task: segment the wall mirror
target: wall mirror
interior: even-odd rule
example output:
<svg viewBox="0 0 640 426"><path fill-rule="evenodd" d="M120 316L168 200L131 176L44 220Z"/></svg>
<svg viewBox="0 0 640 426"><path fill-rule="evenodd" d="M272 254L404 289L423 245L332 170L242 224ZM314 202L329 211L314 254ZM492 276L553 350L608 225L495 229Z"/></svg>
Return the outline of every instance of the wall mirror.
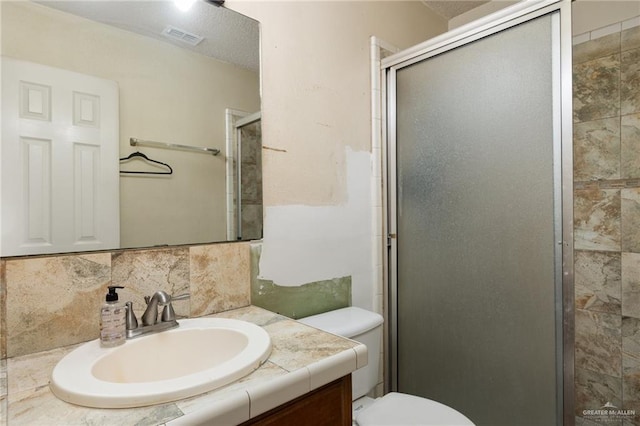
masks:
<svg viewBox="0 0 640 426"><path fill-rule="evenodd" d="M176 245L254 239L262 237L262 196L259 52L259 22L204 0L197 0L184 12L172 1L6 1L0 2L2 25L2 142L0 146L0 182L2 241L0 256L7 256ZM132 139L144 141L132 145Z"/></svg>

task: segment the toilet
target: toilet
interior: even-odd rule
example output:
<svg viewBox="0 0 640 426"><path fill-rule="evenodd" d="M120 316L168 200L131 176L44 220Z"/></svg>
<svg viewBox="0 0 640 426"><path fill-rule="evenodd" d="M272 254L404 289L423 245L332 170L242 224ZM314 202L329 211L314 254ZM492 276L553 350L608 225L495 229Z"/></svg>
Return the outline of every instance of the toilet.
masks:
<svg viewBox="0 0 640 426"><path fill-rule="evenodd" d="M368 365L352 373L353 401L353 413L354 425L363 426L406 426L410 425L431 426L461 426L474 425L467 417L455 410L443 404L428 399L401 393L392 392L378 399L373 399L365 396L374 388L378 381L378 370L383 318L378 314L356 307L349 307L299 319L298 321L321 330L357 341L367 346L369 359Z"/></svg>

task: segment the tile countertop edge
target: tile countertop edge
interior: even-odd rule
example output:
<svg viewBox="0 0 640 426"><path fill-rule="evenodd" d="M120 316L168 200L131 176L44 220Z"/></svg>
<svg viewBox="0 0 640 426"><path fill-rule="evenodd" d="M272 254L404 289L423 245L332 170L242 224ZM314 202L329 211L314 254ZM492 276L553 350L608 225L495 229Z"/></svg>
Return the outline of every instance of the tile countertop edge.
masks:
<svg viewBox="0 0 640 426"><path fill-rule="evenodd" d="M239 424L304 395L322 386L353 372L366 364L366 345L359 344L353 348L338 353L299 369L247 388L232 395L218 404L200 408L193 412L167 422L167 426L191 426L213 424ZM363 354L365 362L361 364Z"/></svg>
<svg viewBox="0 0 640 426"><path fill-rule="evenodd" d="M217 424L226 425L240 424L250 419L250 414L249 410L250 404L248 393L244 390L239 390L218 401L214 404L200 408L192 412L176 418L167 422L166 426L190 426L209 425L214 418Z"/></svg>
<svg viewBox="0 0 640 426"><path fill-rule="evenodd" d="M213 421L222 424L239 424L303 395L323 385L338 379L367 364L367 351L366 346L352 340L333 335L272 312L251 305L246 307L207 316L205 317L223 317L241 319L263 327L275 324L281 324L293 333L302 333L315 339L329 337L334 344L337 338L347 344L334 347L334 353L325 356L318 352L314 353L313 344L293 350L298 360L298 350L301 357L309 356L307 363L291 364L281 358L284 352L292 353L290 348L282 348L279 353L279 360L272 360L273 352L267 360L257 371L269 364L281 372L272 376L263 377L254 382L250 380L244 385L240 384L236 390L230 389L219 397L215 396L215 402L210 399L218 390L192 397L191 403L186 400L178 400L172 404L178 411L163 421L168 425L187 425L209 424ZM57 399L48 391L48 380L42 384L42 371L36 383L29 380L29 375L25 376L33 391L20 388L18 393L51 394L47 398ZM68 353L67 349L63 348L26 356L30 368L43 369L38 361L42 357L51 357L55 352ZM12 405L23 414L25 406L20 404L25 400L21 397L12 404L12 396L8 394L8 419L12 418L11 413ZM270 332L275 347L292 339L276 330L274 335ZM77 407L80 411L76 414L87 421L94 416L89 413L94 410L84 407ZM15 380L20 380L26 371L15 371ZM191 405L190 409L179 408L181 401ZM46 412L35 412L36 416L54 414ZM67 408L74 406L58 401ZM131 412L131 419L135 418L135 413ZM22 360L16 365L24 365Z"/></svg>

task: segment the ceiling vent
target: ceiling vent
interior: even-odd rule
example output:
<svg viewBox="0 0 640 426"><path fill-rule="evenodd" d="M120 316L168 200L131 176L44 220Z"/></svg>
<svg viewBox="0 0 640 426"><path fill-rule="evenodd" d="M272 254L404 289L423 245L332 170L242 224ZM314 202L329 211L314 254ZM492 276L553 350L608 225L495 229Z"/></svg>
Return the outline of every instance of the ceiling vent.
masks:
<svg viewBox="0 0 640 426"><path fill-rule="evenodd" d="M195 46L201 42L205 38L189 32L172 26L168 26L163 30L162 34L169 38L183 42L193 46Z"/></svg>

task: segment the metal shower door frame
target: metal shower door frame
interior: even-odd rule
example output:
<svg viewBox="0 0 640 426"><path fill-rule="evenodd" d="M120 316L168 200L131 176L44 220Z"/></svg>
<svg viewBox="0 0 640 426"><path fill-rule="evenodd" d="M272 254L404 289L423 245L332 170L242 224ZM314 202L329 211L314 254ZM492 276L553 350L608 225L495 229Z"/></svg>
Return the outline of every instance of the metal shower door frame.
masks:
<svg viewBox="0 0 640 426"><path fill-rule="evenodd" d="M553 65L553 102L554 106L553 137L554 208L555 240L559 248L555 253L556 358L557 424L573 425L575 421L574 410L574 339L573 204L572 88L572 57L571 2L567 0L544 0L522 2L481 19L383 59L381 69L386 78L382 81L385 98L383 116L383 142L387 149L383 151L384 181L387 185L384 202L386 246L385 261L386 278L385 295L385 343L388 355L385 372L385 389L393 391L398 390L398 344L397 219L396 118L396 72L400 69L504 30L545 15L553 15L554 40Z"/></svg>

